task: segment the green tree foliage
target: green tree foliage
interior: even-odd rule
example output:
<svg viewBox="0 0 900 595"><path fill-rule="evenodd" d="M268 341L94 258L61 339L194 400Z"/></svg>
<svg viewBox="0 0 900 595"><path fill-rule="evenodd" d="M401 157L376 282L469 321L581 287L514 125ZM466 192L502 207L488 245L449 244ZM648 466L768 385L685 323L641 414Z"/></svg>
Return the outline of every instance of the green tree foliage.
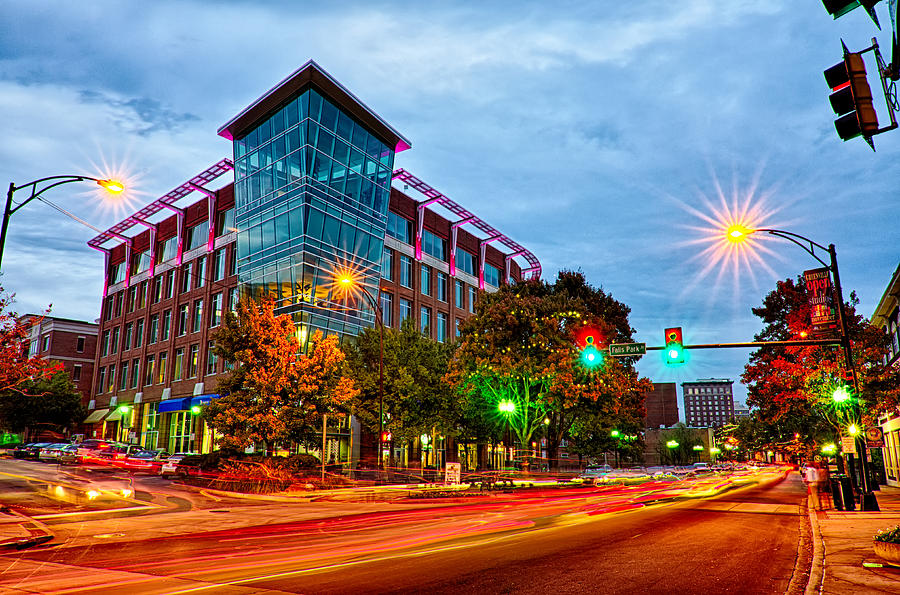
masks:
<svg viewBox="0 0 900 595"><path fill-rule="evenodd" d="M22 380L13 388L0 392L0 426L9 431L18 432L45 427L58 431L69 428L84 418L86 412L81 403L81 396L67 372L59 371L48 377Z"/></svg>
<svg viewBox="0 0 900 595"><path fill-rule="evenodd" d="M455 434L459 417L453 392L443 379L453 349L452 345L432 341L417 330L412 318L403 321L400 330L384 328L384 428L392 433L393 440L410 441L422 434L430 434L435 431L446 436ZM349 373L360 393L352 403L351 411L365 427L376 434L379 430L380 395L379 391L380 369L380 328L367 328L354 340L344 344Z"/></svg>
<svg viewBox="0 0 900 595"><path fill-rule="evenodd" d="M344 357L334 337L325 338L318 332L312 337L308 353L297 356L298 347L293 323L289 315L275 316L273 299L260 301L242 300L235 311L226 313L222 326L215 334L215 354L234 364L233 370L219 381L218 389L222 397L214 400L205 408L203 414L209 425L222 434L220 447L232 449L243 449L252 445L260 445L265 451L274 444L301 440L314 433L313 422L322 415L342 410L344 405L356 395L353 383L342 375Z"/></svg>
<svg viewBox="0 0 900 595"><path fill-rule="evenodd" d="M652 387L648 380L638 378L631 359L618 360L608 357L603 365L589 371L579 362L575 336L587 326L599 330L603 343L629 341L633 331L627 321L629 309L600 289L591 288L581 273L563 271L554 284L532 281L502 287L497 293L480 295L475 315L463 324L461 342L453 360L447 378L468 401L464 409L483 412L499 426L508 420L520 444L528 448L537 433L545 433L548 438L550 457L555 464L557 447L565 435L579 436L586 452L593 441L598 449L609 441L591 428L618 427L637 430L644 412L642 394ZM500 402L513 402L514 411L505 413L499 410Z"/></svg>

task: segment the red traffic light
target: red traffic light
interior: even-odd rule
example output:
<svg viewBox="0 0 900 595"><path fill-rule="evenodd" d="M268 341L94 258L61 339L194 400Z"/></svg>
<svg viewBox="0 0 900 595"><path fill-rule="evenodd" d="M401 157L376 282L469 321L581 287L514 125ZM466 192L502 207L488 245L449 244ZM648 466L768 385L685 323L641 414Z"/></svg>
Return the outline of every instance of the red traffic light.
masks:
<svg viewBox="0 0 900 595"><path fill-rule="evenodd" d="M682 330L680 327L665 328L664 334L665 338L665 355L666 363L670 365L684 363L685 359Z"/></svg>
<svg viewBox="0 0 900 595"><path fill-rule="evenodd" d="M829 97L832 108L839 117L835 122L835 127L840 138L845 141L861 135L868 139L879 131L877 112L874 108L872 91L868 83L865 64L860 53L847 52L845 47L844 60L824 71L826 82L834 92Z"/></svg>

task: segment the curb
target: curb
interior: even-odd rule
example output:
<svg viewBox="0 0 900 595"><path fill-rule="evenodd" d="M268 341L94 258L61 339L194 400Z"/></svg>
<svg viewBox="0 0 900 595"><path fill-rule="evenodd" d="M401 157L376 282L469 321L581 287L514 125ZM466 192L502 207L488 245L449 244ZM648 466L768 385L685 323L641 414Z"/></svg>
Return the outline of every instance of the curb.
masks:
<svg viewBox="0 0 900 595"><path fill-rule="evenodd" d="M55 536L43 523L7 507L1 507L0 512L18 518L18 526L28 533L27 537L18 537L0 541L0 548L10 548L20 550L42 544L51 541Z"/></svg>
<svg viewBox="0 0 900 595"><path fill-rule="evenodd" d="M813 595L816 593L821 593L824 581L824 543L821 534L817 518L816 512L812 507L808 507L808 512L812 533L813 551L813 555L808 583L804 592L805 595Z"/></svg>

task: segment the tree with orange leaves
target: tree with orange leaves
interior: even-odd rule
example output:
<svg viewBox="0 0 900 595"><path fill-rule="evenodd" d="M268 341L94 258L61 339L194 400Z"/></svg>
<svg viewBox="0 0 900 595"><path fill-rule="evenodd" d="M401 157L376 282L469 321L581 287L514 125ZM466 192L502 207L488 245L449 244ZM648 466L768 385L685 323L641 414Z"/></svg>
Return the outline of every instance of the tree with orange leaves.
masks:
<svg viewBox="0 0 900 595"><path fill-rule="evenodd" d="M0 394L15 389L27 381L47 379L62 369L62 364L46 361L38 354L29 354L27 348L27 341L31 324L35 323L40 324L40 317L27 323L20 319L17 314L9 310L14 300L14 295L7 294L0 285Z"/></svg>
<svg viewBox="0 0 900 595"><path fill-rule="evenodd" d="M208 424L222 435L219 443L222 448L239 449L255 446L267 452L273 445L297 441L313 433L312 424L323 415L341 410L345 403L356 395L353 383L342 375L344 357L335 337L323 338L320 332L314 333L308 353L299 355L294 324L289 315L275 315L274 300L269 298L261 301L241 300L234 312L227 312L222 326L215 334L215 353L234 366L231 372L219 381L218 389L222 397L211 402L202 413Z"/></svg>

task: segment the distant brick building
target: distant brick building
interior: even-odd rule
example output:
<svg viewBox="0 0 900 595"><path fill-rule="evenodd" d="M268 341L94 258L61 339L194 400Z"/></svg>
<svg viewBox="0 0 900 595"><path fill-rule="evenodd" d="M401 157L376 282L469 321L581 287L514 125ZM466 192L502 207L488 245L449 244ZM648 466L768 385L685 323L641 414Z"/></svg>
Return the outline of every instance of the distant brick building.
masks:
<svg viewBox="0 0 900 595"><path fill-rule="evenodd" d="M677 401L677 383L653 383L653 390L644 394L646 414L644 420L644 427L654 429L673 426L679 421L679 417Z"/></svg>
<svg viewBox="0 0 900 595"><path fill-rule="evenodd" d="M30 314L19 319L29 330L27 341L27 352L29 356L39 355L45 359L62 363L65 372L69 374L82 397L82 404L87 406L92 395L94 362L99 324L49 316Z"/></svg>
<svg viewBox="0 0 900 595"><path fill-rule="evenodd" d="M689 427L710 427L721 426L736 416L733 398L733 380L711 378L682 383L686 423Z"/></svg>

